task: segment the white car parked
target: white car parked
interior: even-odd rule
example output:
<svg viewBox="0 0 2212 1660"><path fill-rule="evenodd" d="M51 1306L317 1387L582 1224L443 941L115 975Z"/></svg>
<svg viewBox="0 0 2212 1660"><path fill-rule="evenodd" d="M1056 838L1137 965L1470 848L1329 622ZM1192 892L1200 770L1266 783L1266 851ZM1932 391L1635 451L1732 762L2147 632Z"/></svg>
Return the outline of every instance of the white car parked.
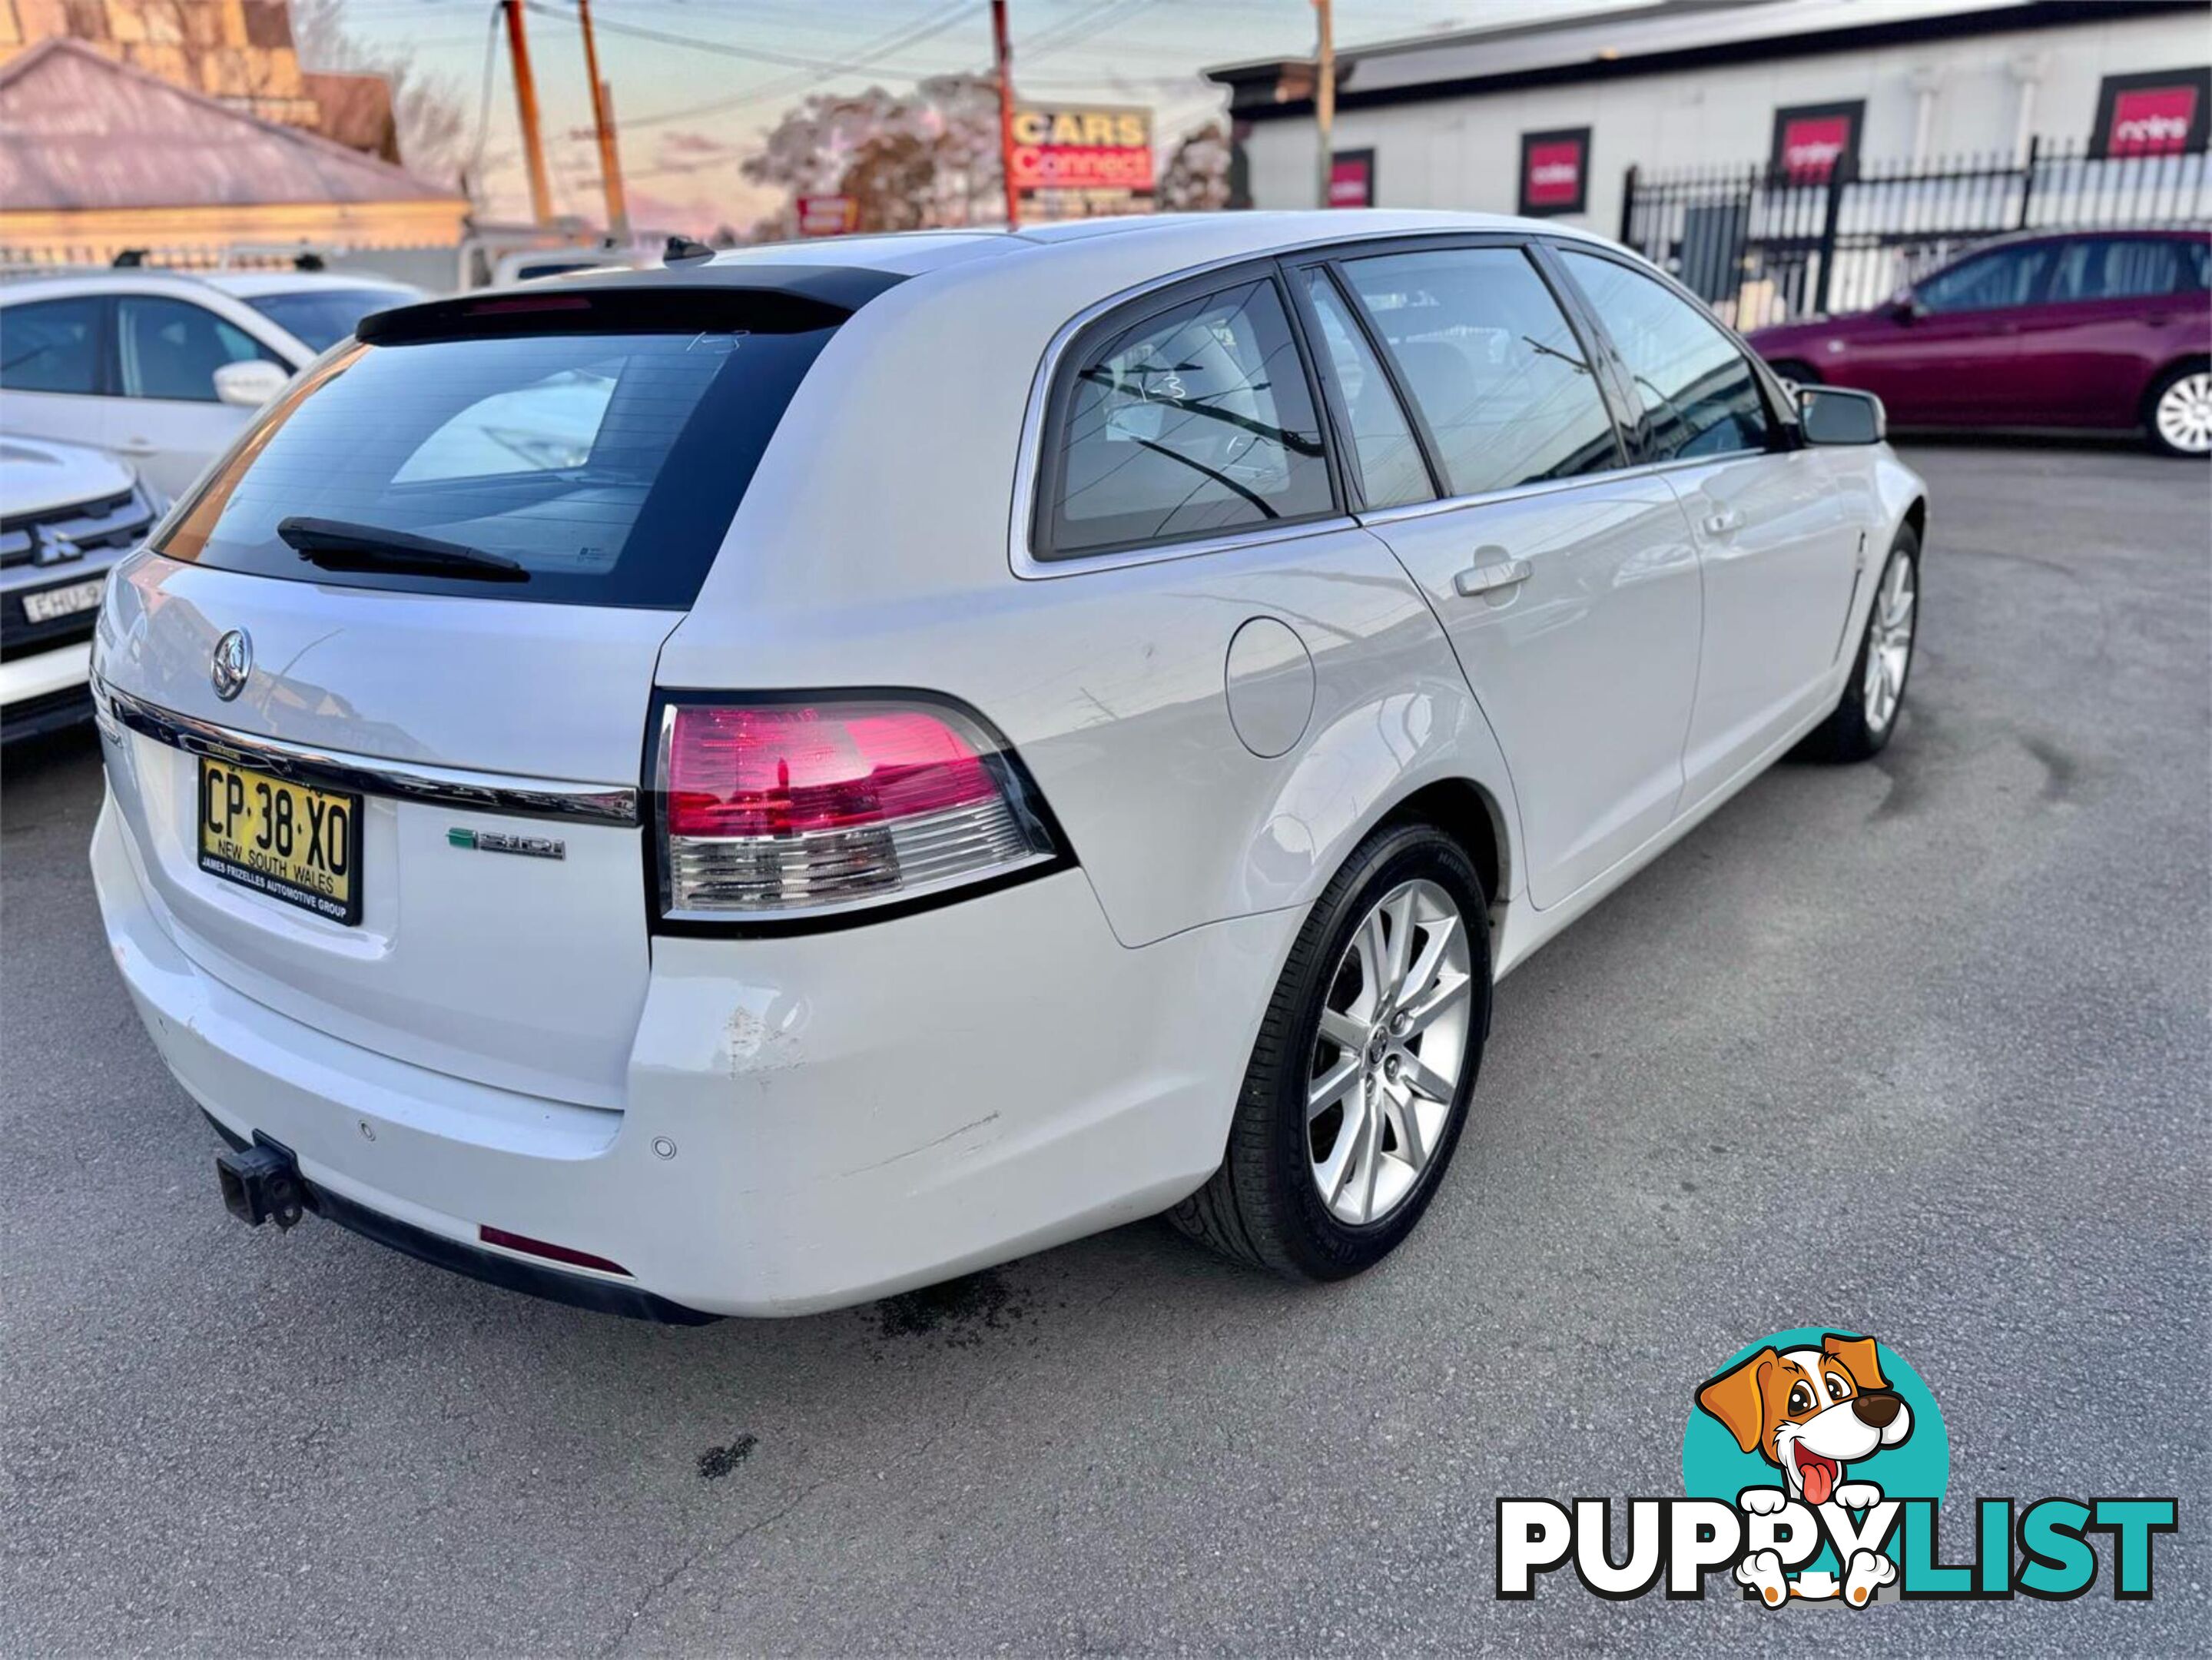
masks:
<svg viewBox="0 0 2212 1660"><path fill-rule="evenodd" d="M182 493L288 380L323 350L349 334L363 314L422 299L422 290L380 279L293 271L218 271L194 274L131 267L10 277L0 284L0 433L101 447L127 458L163 500Z"/></svg>
<svg viewBox="0 0 2212 1660"><path fill-rule="evenodd" d="M12 742L82 721L93 713L87 686L91 641L105 580L112 566L143 541L155 517L154 508L127 465L95 449L0 435L0 742Z"/></svg>
<svg viewBox="0 0 2212 1660"><path fill-rule="evenodd" d="M1683 290L1612 245L1553 224L1430 213L1231 214L785 246L387 313L287 393L117 576L95 649L109 786L92 857L113 952L158 1049L222 1134L225 1197L250 1221L315 1212L440 1263L578 1304L668 1319L820 1310L929 1282L1161 1210L1230 1255L1306 1280L1349 1275L1385 1256L1430 1203L1468 1111L1497 980L1793 745L1864 757L1893 731L1909 667L1924 489L1890 452L1865 394L1785 389Z"/></svg>

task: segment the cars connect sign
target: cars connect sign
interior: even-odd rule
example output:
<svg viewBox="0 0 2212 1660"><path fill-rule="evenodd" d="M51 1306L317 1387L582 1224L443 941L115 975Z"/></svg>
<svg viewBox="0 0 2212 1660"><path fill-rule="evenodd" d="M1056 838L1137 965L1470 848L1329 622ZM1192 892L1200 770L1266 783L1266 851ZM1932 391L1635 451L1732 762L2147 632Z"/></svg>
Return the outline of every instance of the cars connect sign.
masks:
<svg viewBox="0 0 2212 1660"><path fill-rule="evenodd" d="M2199 70L2106 77L2101 88L2097 125L2092 137L2092 154L2107 158L2174 155L2206 147L2206 106L2212 101L2212 70Z"/></svg>
<svg viewBox="0 0 2212 1660"><path fill-rule="evenodd" d="M1115 106L1024 106L1013 113L1011 173L1029 219L1031 207L1041 218L1079 217L1098 214L1149 210L1156 187L1152 113L1148 109Z"/></svg>

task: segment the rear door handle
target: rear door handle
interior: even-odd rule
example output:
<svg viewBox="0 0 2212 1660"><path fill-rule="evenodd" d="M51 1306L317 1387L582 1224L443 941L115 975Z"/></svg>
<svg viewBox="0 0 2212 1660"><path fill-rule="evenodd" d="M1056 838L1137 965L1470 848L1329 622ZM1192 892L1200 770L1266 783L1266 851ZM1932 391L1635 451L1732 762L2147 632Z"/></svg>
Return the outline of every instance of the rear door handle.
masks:
<svg viewBox="0 0 2212 1660"><path fill-rule="evenodd" d="M1729 536L1741 528L1744 522L1743 515L1739 509L1729 508L1708 514L1703 521L1703 528L1709 536L1718 538Z"/></svg>
<svg viewBox="0 0 2212 1660"><path fill-rule="evenodd" d="M1458 573L1454 580L1455 591L1463 598L1508 590L1528 580L1533 571L1529 562L1524 559L1510 559L1471 567Z"/></svg>
<svg viewBox="0 0 2212 1660"><path fill-rule="evenodd" d="M156 446L144 438L134 437L124 442L112 447L116 453L136 457L149 456L155 453Z"/></svg>

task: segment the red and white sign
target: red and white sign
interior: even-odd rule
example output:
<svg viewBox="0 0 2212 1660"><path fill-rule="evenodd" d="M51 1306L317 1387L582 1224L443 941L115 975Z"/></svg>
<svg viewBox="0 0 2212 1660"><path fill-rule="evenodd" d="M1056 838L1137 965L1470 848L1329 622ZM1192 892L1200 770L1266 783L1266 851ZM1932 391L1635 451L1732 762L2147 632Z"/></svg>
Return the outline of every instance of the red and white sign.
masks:
<svg viewBox="0 0 2212 1660"><path fill-rule="evenodd" d="M1567 140L1530 146L1525 190L1528 202L1533 207L1554 207L1574 202L1582 193L1582 149L1578 142Z"/></svg>
<svg viewBox="0 0 2212 1660"><path fill-rule="evenodd" d="M846 195L799 195L796 200L797 230L801 237L826 237L848 234L858 228L858 201Z"/></svg>
<svg viewBox="0 0 2212 1660"><path fill-rule="evenodd" d="M1586 206L1590 131L1588 128L1522 134L1518 210L1524 215L1558 215L1582 213Z"/></svg>
<svg viewBox="0 0 2212 1660"><path fill-rule="evenodd" d="M2199 95L2197 87L2186 85L2123 91L2115 96L2105 146L2106 155L2115 156L2175 154L2184 150L2197 116Z"/></svg>
<svg viewBox="0 0 2212 1660"><path fill-rule="evenodd" d="M1818 182L1826 181L1851 145L1851 121L1849 116L1831 115L1794 119L1785 124L1781 142L1781 167L1794 180Z"/></svg>
<svg viewBox="0 0 2212 1660"><path fill-rule="evenodd" d="M1337 153L1332 156L1328 191L1328 207L1354 209L1375 205L1374 185L1375 153L1371 149L1359 151Z"/></svg>

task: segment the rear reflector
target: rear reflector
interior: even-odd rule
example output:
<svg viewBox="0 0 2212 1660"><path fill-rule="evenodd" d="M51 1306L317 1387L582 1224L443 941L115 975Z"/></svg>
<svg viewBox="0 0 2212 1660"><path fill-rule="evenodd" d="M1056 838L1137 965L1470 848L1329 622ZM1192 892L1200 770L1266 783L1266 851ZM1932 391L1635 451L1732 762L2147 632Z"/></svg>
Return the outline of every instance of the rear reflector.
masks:
<svg viewBox="0 0 2212 1660"><path fill-rule="evenodd" d="M1048 861L1055 851L1051 835L1028 806L1018 772L999 742L975 721L950 707L854 700L804 704L678 703L664 714L659 767L663 913L675 918L787 917L911 898Z"/></svg>
<svg viewBox="0 0 2212 1660"><path fill-rule="evenodd" d="M485 1243L573 1266L629 1277L629 1271L616 1262L583 1251L516 1234L488 1225L479 1225L479 1237Z"/></svg>

